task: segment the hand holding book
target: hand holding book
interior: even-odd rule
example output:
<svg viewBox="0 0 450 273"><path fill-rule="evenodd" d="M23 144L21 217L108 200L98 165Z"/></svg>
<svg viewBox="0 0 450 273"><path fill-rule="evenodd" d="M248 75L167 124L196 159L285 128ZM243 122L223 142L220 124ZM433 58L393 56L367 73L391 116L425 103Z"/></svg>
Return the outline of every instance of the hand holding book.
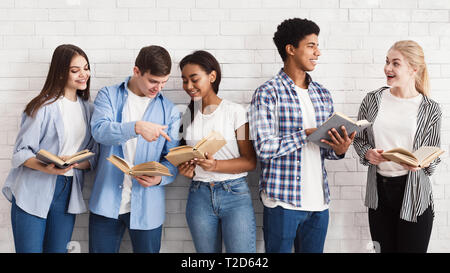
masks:
<svg viewBox="0 0 450 273"><path fill-rule="evenodd" d="M212 155L209 155L206 151L205 155L205 159L194 159L194 163L195 161L197 165L199 165L203 170L207 171L211 171L211 172L215 171L217 164L217 162Z"/></svg>
<svg viewBox="0 0 450 273"><path fill-rule="evenodd" d="M195 170L196 164L192 163L189 161L182 163L178 166L179 175L180 174L188 178L192 178L191 179L195 176Z"/></svg>
<svg viewBox="0 0 450 273"><path fill-rule="evenodd" d="M345 154L349 147L353 141L356 135L356 131L355 131L349 135L348 134L346 129L345 126L341 126L342 133L342 137L339 133L335 128L333 128L327 132L331 140L332 141L329 141L325 139L321 139L321 142L326 144L330 146L334 151L336 155L340 155Z"/></svg>
<svg viewBox="0 0 450 273"><path fill-rule="evenodd" d="M87 166L88 162L82 163L82 162L86 161L96 155L95 154L86 149L74 154L70 156L58 156L41 148L36 155L36 159L46 164L52 164L58 168L63 169L70 167L74 167L82 169ZM78 164L84 164L81 166Z"/></svg>
<svg viewBox="0 0 450 273"><path fill-rule="evenodd" d="M146 187L155 186L159 184L162 180L162 177L160 176L134 176L134 177L138 182L141 186Z"/></svg>
<svg viewBox="0 0 450 273"><path fill-rule="evenodd" d="M334 143L341 142L342 138L343 142L348 142L348 139L345 137L349 137L352 141L353 139L351 134L354 132L358 133L372 124L366 120L353 121L349 117L342 113L335 112L331 117L309 135L307 134L307 140L316 144L321 147L328 149L331 147L328 143ZM342 129L343 125L345 129L345 133ZM347 149L340 149L339 148L340 152ZM336 141L334 141L332 137L334 137ZM338 152L334 151L338 154Z"/></svg>
<svg viewBox="0 0 450 273"><path fill-rule="evenodd" d="M388 160L382 156L382 153L385 151L381 149L370 149L366 152L365 157L369 162L370 164L375 165L379 165L380 163L390 161Z"/></svg>
<svg viewBox="0 0 450 273"><path fill-rule="evenodd" d="M190 161L196 158L199 159L206 159L205 154L208 153L211 157L218 151L226 144L226 140L224 138L219 132L211 131L208 136L207 136L202 139L193 147L188 145L181 146L170 149L169 153L165 157L169 162L175 166L177 166L185 162Z"/></svg>

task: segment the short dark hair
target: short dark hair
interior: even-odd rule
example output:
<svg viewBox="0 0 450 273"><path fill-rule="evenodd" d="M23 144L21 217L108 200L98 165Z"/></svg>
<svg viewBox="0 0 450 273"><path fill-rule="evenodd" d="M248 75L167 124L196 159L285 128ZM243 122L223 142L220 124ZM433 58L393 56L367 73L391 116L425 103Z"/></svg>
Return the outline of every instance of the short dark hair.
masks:
<svg viewBox="0 0 450 273"><path fill-rule="evenodd" d="M290 44L297 48L300 41L306 36L313 34L319 35L320 29L318 25L312 21L305 19L295 18L284 20L279 26L278 24L277 30L274 35L273 40L284 63L287 57L286 50L286 45Z"/></svg>
<svg viewBox="0 0 450 273"><path fill-rule="evenodd" d="M160 46L152 45L151 46L143 47L140 51L135 61L135 66L139 68L140 72L143 74L147 72L155 76L165 76L170 74L171 68L172 63L170 55L167 50Z"/></svg>

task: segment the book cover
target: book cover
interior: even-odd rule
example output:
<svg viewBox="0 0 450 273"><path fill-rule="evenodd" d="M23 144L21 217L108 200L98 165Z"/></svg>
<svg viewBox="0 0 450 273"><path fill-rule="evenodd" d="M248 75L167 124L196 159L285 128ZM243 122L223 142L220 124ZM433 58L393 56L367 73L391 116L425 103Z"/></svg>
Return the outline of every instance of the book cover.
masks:
<svg viewBox="0 0 450 273"><path fill-rule="evenodd" d="M135 176L172 176L172 175L167 167L158 162L154 161L147 162L139 164L134 166L122 158L115 155L112 155L106 159L109 161L123 172L128 175Z"/></svg>
<svg viewBox="0 0 450 273"><path fill-rule="evenodd" d="M306 140L314 143L321 147L329 149L330 147L329 145L320 141L322 139L326 140L331 141L331 139L328 134L328 131L335 128L342 137L342 133L341 126L345 127L348 134L349 135L356 131L357 133L363 130L373 124L365 120L354 121L344 114L337 112L335 112L331 117L320 126L319 126L315 132L307 136Z"/></svg>

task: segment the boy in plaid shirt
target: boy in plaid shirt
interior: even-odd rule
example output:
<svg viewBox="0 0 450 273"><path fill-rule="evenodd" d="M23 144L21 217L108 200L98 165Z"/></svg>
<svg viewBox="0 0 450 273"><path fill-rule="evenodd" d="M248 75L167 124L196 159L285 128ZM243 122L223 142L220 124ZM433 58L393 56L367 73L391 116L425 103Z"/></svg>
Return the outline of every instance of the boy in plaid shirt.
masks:
<svg viewBox="0 0 450 273"><path fill-rule="evenodd" d="M320 53L318 46L319 27L313 22L306 19L294 18L286 20L279 25L273 39L285 65L278 74L258 88L254 93L249 111L249 121L251 134L257 154L261 162L260 192L264 208L263 227L266 252L291 252L293 244L296 252L323 252L329 217L328 208L330 197L326 171L324 167L324 159L335 160L343 158L353 139L355 134L349 136L343 127L343 137L334 129L328 131L332 141L321 140L329 145L329 149L320 148L317 144L306 142L306 137L330 117L334 111L332 99L329 91L313 80L307 72L314 70Z"/></svg>

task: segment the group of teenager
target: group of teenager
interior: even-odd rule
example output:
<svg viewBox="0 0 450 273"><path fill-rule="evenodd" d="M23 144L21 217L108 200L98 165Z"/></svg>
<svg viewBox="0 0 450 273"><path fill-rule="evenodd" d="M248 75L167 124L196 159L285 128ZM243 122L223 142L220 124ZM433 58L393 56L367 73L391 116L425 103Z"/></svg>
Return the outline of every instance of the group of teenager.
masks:
<svg viewBox="0 0 450 273"><path fill-rule="evenodd" d="M12 168L3 187L3 193L11 203L11 221L16 252L67 252L67 245L71 240L76 215L87 211L82 192L85 172L95 170L96 174L89 200L89 253L118 252L124 233L128 229L134 252L156 253L160 251L163 224L165 216L165 186L173 182L177 173L191 179L186 207L186 220L197 252L222 252L223 243L227 252L256 252L256 226L253 204L246 176L260 162L259 196L264 206L263 221L265 252L323 252L329 219L330 190L324 160L338 160L343 158L352 143L362 164L368 167L365 204L368 208L370 235L383 252L427 252L433 221L433 203L430 178L439 162L439 158L420 169L387 161L381 154L385 150L402 147L412 151L422 146L440 146L441 109L429 96L428 75L422 48L414 41L398 41L388 50L384 70L387 86L367 93L359 109L358 120L365 119L373 124L360 133L347 134L344 126L340 135L336 129L328 131L331 141L322 140L330 148L323 148L305 139L334 113L333 101L329 91L307 73L314 70L320 55L318 37L320 30L315 23L306 19L294 18L283 21L277 28L273 40L284 64L279 73L255 90L249 109L218 96L222 76L220 66L214 55L200 49L186 56L179 63L183 88L192 100L183 115L161 92L170 77L172 60L166 49L154 45L142 48L137 56L132 76L115 85L102 88L90 105L90 65L87 55L77 46L64 44L55 49L45 83L40 94L28 103L24 111L12 157ZM183 144L194 145L213 130L225 136L226 145L213 155L205 154L205 159L194 159L175 167L164 156L173 148ZM135 165L155 160L168 168L172 176L127 176L105 158L116 155ZM63 157L85 149L93 150L95 157L63 169L36 160L36 153L42 149Z"/></svg>

